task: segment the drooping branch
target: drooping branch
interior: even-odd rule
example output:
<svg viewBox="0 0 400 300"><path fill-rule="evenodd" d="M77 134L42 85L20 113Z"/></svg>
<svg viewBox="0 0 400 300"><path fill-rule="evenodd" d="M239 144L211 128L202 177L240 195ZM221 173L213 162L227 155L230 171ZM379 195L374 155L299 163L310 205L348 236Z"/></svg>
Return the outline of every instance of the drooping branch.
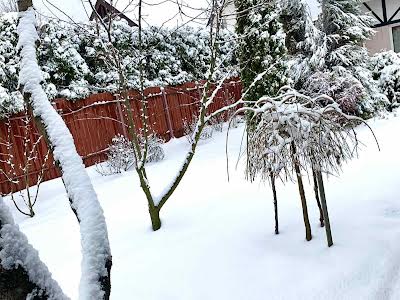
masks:
<svg viewBox="0 0 400 300"><path fill-rule="evenodd" d="M311 233L301 172L314 173L315 177L314 183L317 200L321 200L320 211L320 223L325 222L329 246L333 244L330 230L328 213L321 173L332 174L340 174L342 164L356 157L358 153L359 141L354 127L362 123L369 127L376 141L375 136L369 125L362 119L344 114L337 103L331 98L323 95L315 98L308 97L288 87L284 87L279 95L273 98L266 96L262 97L251 106L245 106L237 110L236 114L243 112L250 112L257 121L252 130L247 145L247 177L253 180L259 174L263 180L267 179L272 172L275 177L285 178L285 180L297 178L302 204L307 240L311 239Z"/></svg>

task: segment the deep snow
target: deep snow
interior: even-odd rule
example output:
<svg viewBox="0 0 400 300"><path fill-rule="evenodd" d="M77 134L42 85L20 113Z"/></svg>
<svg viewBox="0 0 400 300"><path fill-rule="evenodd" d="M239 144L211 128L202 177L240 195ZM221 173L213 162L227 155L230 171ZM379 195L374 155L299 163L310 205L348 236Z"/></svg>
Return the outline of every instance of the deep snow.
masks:
<svg viewBox="0 0 400 300"><path fill-rule="evenodd" d="M112 282L112 299L168 300L245 299L400 299L400 202L398 189L400 184L400 161L398 157L400 124L400 117L392 116L385 120L373 120L369 122L377 135L382 149L379 153L370 133L364 125L358 128L359 137L367 146L360 154L360 158L345 166L341 178L330 177L325 185L335 245L327 248L324 229L319 227L318 212L311 185L306 184L307 197L313 232L313 240L306 243L297 186L291 183L277 185L281 235L274 235L273 204L270 188L262 183L249 183L244 180L243 162L234 170L243 128L233 129L229 138L230 167L230 182L226 181L225 134L215 134L213 139L202 142L186 177L161 212L163 227L157 232L152 232L145 198L140 189L135 171L103 178L91 167L89 173L105 213L113 257ZM67 295L77 299L80 271L80 245L78 225L69 205L60 179L43 183L36 208L37 214L33 219L28 219L12 210L17 221ZM151 182L157 184L156 193L171 179L183 159L188 142L183 138L165 144L166 159L149 167Z"/></svg>

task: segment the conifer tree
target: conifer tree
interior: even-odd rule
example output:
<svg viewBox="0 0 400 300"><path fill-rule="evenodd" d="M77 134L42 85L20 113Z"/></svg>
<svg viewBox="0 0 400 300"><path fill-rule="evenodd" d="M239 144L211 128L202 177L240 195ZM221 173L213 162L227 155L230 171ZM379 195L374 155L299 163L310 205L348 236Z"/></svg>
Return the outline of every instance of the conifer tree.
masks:
<svg viewBox="0 0 400 300"><path fill-rule="evenodd" d="M294 88L301 90L305 82L310 75L318 69L322 67L324 60L320 58L325 54L324 47L321 47L321 42L323 39L323 35L314 24L307 4L301 0L282 0L281 5L282 7L280 17L286 36L285 42L289 57L289 74Z"/></svg>
<svg viewBox="0 0 400 300"><path fill-rule="evenodd" d="M257 75L270 68L269 72L255 86L248 94L246 100L255 101L264 95L275 95L283 85L288 83L287 65L285 61L287 50L285 44L285 36L282 24L279 19L280 9L278 1L274 0L235 0L236 9L238 13L236 31L239 37L240 42L238 55L240 66L241 78L245 87L249 87Z"/></svg>
<svg viewBox="0 0 400 300"><path fill-rule="evenodd" d="M321 0L322 14L319 19L319 28L325 33L327 46L326 66L329 68L336 66L351 67L356 66L359 62L364 62L367 54L363 43L374 35L373 29L371 28L373 20L370 16L363 13L361 9L361 0Z"/></svg>

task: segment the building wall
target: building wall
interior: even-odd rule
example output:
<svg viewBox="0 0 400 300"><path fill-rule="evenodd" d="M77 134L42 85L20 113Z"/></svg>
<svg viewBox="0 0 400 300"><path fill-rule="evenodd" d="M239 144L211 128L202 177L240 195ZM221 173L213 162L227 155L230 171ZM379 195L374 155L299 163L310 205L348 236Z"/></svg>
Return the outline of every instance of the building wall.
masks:
<svg viewBox="0 0 400 300"><path fill-rule="evenodd" d="M394 50L392 30L393 26L394 27L400 26L400 22L398 23L375 28L376 33L371 40L366 42L366 46L369 50L371 54L377 53L382 50L388 51L389 50ZM379 18L383 20L384 17L381 0L369 0L364 2L377 14ZM391 18L399 7L399 0L386 0L387 15L387 19ZM400 19L400 11L394 16L393 20ZM370 12L363 4L363 10L366 12ZM377 19L376 19L376 25L381 22Z"/></svg>
<svg viewBox="0 0 400 300"><path fill-rule="evenodd" d="M375 34L371 40L366 42L366 46L372 55L373 54L379 52L382 50L386 51L390 50L394 50L392 31L392 27L400 26L400 24L396 24L392 25L389 25L381 27L375 28L376 33Z"/></svg>

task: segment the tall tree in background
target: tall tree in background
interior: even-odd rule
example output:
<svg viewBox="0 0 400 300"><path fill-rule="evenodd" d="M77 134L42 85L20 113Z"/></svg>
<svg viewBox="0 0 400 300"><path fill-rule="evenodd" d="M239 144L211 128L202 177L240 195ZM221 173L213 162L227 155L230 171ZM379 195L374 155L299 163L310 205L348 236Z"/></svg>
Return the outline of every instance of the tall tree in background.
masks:
<svg viewBox="0 0 400 300"><path fill-rule="evenodd" d="M344 112L367 117L373 113L378 108L385 106L388 101L386 97L379 93L378 88L366 66L368 59L367 49L363 45L374 33L372 26L373 18L363 13L360 0L320 0L322 11L317 22L317 26L321 34L320 39L316 43L319 47L318 51L319 61L318 71L310 77L304 88L313 95L323 92L334 98L341 106Z"/></svg>
<svg viewBox="0 0 400 300"><path fill-rule="evenodd" d="M239 46L238 55L240 66L241 79L245 87L249 87L256 77L259 74L270 68L269 72L255 86L247 95L246 100L251 101L257 101L262 95L276 95L281 87L288 83L287 65L285 61L287 50L285 44L285 36L282 24L279 19L280 11L280 6L278 1L274 0L235 0L235 4L237 11L237 21L236 30L239 40Z"/></svg>
<svg viewBox="0 0 400 300"><path fill-rule="evenodd" d="M324 60L320 58L325 55L326 51L321 46L321 41L323 41L323 33L315 26L307 4L301 0L282 0L281 5L282 7L280 17L286 37L285 41L288 52L289 68L289 76L292 82L292 86L296 89L301 90L305 82L310 75L317 70L324 67Z"/></svg>
<svg viewBox="0 0 400 300"><path fill-rule="evenodd" d="M371 28L373 20L370 16L363 13L360 4L361 0L321 0L322 14L319 19L319 26L321 30L326 36L326 47L327 51L325 59L325 64L329 69L336 66L353 67L360 63L364 62L367 54L366 49L363 45L365 41L371 38L374 33L373 29Z"/></svg>

